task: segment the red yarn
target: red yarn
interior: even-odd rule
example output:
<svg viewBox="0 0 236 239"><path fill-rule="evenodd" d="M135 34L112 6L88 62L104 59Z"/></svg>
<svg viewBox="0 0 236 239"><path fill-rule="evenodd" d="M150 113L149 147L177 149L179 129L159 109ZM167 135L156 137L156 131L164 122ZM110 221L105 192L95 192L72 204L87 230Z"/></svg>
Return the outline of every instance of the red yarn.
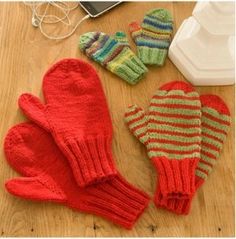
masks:
<svg viewBox="0 0 236 239"><path fill-rule="evenodd" d="M195 91L192 85L188 84L187 83L183 81L184 82L180 81L172 81L163 85L158 89L162 90L166 90L167 91L175 89L176 90L182 90L186 93L188 93L194 91Z"/></svg>
<svg viewBox="0 0 236 239"><path fill-rule="evenodd" d="M201 95L200 98L202 105L203 106L207 106L207 107L215 109L218 112L222 114L224 114L230 116L230 112L228 108L224 102L219 96L215 95L207 94L209 95Z"/></svg>
<svg viewBox="0 0 236 239"><path fill-rule="evenodd" d="M27 199L42 201L52 201L63 204L73 209L98 215L107 219L128 229L132 228L135 222L143 211L147 206L150 198L145 194L128 183L123 177L118 174L111 179L99 184L89 186L85 188L79 188L73 176L68 162L57 147L49 133L32 123L23 123L11 128L6 137L4 147L6 156L9 163L14 169L24 176L6 181L6 188L12 194Z"/></svg>
<svg viewBox="0 0 236 239"><path fill-rule="evenodd" d="M51 133L55 141L68 160L72 169L77 184L82 187L109 179L117 173L114 164L111 150L112 130L112 125L105 96L98 76L94 68L89 64L83 61L76 59L64 59L52 66L45 75L43 81L43 90L46 102L44 106L37 97L27 94L23 94L19 100L19 106L30 119Z"/></svg>

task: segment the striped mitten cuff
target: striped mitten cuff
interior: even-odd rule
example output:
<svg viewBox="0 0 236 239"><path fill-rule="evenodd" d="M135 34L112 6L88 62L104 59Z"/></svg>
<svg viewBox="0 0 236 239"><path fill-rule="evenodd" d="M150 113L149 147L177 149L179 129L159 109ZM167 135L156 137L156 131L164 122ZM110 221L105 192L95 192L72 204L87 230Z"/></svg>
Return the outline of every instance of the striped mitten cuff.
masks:
<svg viewBox="0 0 236 239"><path fill-rule="evenodd" d="M161 66L164 64L168 51L169 46L171 41L171 36L173 29L173 20L171 15L169 11L165 9L154 9L147 12L141 25L141 26L136 22L130 23L129 30L137 46L138 55L141 60L144 64L156 65Z"/></svg>
<svg viewBox="0 0 236 239"><path fill-rule="evenodd" d="M149 109L148 126L149 141L148 146L148 155L152 160L159 174L159 184L160 190L163 196L169 198L189 198L195 191L195 186L194 182L195 176L195 169L200 158L201 128L201 107L198 93L195 91L191 85L184 82L175 81L164 85L156 92L151 101Z"/></svg>
<svg viewBox="0 0 236 239"><path fill-rule="evenodd" d="M80 36L79 45L80 49L90 58L104 66L108 70L117 75L129 83L129 84L134 85L140 81L144 76L147 71L147 69L140 59L132 52L129 46L126 36L123 32L117 32L114 37L113 37L101 32L89 32L84 34Z"/></svg>
<svg viewBox="0 0 236 239"><path fill-rule="evenodd" d="M221 98L215 95L200 95L201 107L201 113L202 111L201 120L201 151L200 155L201 157L198 163L197 167L195 171L195 184L196 190L206 181L213 168L216 163L226 138L230 125L230 113L228 108L224 102ZM180 199L165 199L158 188L154 201L157 207L163 207L178 214L188 214L190 210L192 198L188 199L178 200Z"/></svg>

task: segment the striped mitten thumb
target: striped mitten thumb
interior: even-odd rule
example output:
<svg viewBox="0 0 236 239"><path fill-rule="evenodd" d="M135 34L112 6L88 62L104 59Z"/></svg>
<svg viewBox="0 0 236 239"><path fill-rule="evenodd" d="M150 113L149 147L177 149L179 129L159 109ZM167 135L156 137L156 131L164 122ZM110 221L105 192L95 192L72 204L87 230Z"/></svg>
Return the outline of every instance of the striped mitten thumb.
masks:
<svg viewBox="0 0 236 239"><path fill-rule="evenodd" d="M138 140L142 143L146 145L148 143L147 126L147 117L144 111L141 107L139 107L136 105L131 105L133 106L129 106L125 113L125 121L129 129Z"/></svg>

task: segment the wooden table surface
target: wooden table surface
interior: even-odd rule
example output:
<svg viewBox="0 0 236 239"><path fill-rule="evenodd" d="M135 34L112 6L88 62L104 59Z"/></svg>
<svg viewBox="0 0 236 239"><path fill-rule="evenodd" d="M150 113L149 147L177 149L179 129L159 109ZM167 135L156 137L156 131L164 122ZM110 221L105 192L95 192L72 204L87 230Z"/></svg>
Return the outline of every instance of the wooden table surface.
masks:
<svg viewBox="0 0 236 239"><path fill-rule="evenodd" d="M0 235L5 236L138 236L234 236L234 121L220 157L215 169L203 187L199 189L193 201L190 216L179 216L165 210L157 209L152 202L135 225L133 229L129 231L113 224L99 217L74 211L63 206L52 203L40 203L23 200L12 196L5 191L4 182L9 179L18 175L6 162L3 150L3 140L10 127L25 120L17 105L17 98L24 92L30 92L42 98L41 86L43 73L55 62L66 57L75 57L89 61L77 48L79 35L88 31L101 31L111 34L121 30L128 32L128 23L135 20L141 21L146 11L153 8L163 7L169 9L174 16L175 32L184 19L190 16L195 4L194 2L154 2L124 3L110 12L96 19L89 19L81 25L73 36L68 39L56 42L43 37L38 29L33 28L31 24L31 11L22 3L1 3L0 4L0 110L1 117L0 126L1 151L0 156ZM186 80L168 58L164 67L149 67L149 72L144 80L135 86L128 85L124 81L105 70L97 64L90 61L96 68L101 79L109 106L113 122L114 133L113 148L116 163L118 168L128 181L153 196L156 183L156 174L143 146L129 133L123 119L124 110L129 104L136 103L147 109L150 98L161 85L172 80ZM228 105L234 119L234 85L225 87L195 87L200 94L210 93L220 95ZM84 12L80 9L76 11L75 20L84 16ZM132 48L135 52L135 46L129 36Z"/></svg>

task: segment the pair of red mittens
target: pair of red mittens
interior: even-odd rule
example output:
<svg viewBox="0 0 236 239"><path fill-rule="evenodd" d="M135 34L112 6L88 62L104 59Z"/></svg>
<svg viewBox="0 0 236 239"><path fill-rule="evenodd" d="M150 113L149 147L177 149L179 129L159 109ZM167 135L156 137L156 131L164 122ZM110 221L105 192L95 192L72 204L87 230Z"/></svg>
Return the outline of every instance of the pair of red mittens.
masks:
<svg viewBox="0 0 236 239"><path fill-rule="evenodd" d="M96 214L127 228L131 228L139 216L148 205L149 197L145 194L128 183L117 171L113 161L111 146L112 136L112 125L106 101L99 78L95 70L88 64L78 59L65 59L52 66L44 76L43 85L43 90L47 104L43 105L38 98L28 94L22 95L19 100L19 104L24 113L35 123L23 123L12 128L6 136L4 148L9 165L25 177L9 180L6 184L7 190L14 195L27 199L58 202L76 210Z"/></svg>

